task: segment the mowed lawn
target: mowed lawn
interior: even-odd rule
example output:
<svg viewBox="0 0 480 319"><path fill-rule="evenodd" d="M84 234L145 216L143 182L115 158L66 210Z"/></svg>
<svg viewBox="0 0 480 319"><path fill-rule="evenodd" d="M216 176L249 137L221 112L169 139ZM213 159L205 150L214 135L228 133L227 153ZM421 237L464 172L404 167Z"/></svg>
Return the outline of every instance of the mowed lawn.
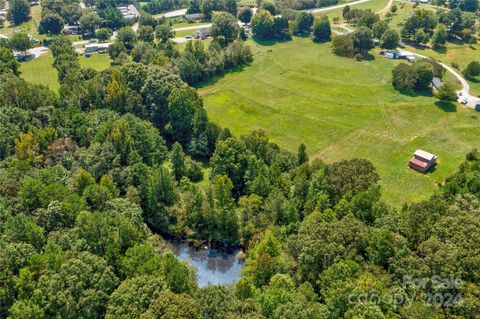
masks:
<svg viewBox="0 0 480 319"><path fill-rule="evenodd" d="M53 65L54 60L50 52L35 59L27 62L22 62L20 66L21 77L32 83L45 85L56 91L59 87L57 72ZM105 70L110 67L110 58L108 54L94 54L88 58L83 55L79 56L80 65L85 68L89 67L99 71Z"/></svg>
<svg viewBox="0 0 480 319"><path fill-rule="evenodd" d="M431 195L442 180L457 169L468 151L480 145L479 118L479 114L458 104L446 107L440 106L435 98L428 96L409 96L396 91L391 84L391 70L398 61L387 60L375 53L372 60L360 62L333 55L330 50L330 43L316 44L309 39L296 38L292 41L268 46L261 46L251 42L255 56L252 65L228 74L211 84L200 88L210 119L222 126L230 128L234 134L241 135L256 129L264 129L273 141L292 151L296 151L300 143L305 142L311 158L319 158L328 163L344 159L365 158L373 162L380 175L385 200L397 207L406 202L416 201ZM407 162L418 147L440 156L435 170L425 175L408 169Z"/></svg>

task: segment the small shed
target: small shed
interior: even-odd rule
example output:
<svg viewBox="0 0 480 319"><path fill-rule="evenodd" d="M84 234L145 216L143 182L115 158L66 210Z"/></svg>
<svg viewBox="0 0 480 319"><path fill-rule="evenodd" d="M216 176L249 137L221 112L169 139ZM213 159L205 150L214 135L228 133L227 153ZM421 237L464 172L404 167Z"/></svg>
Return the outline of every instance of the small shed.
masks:
<svg viewBox="0 0 480 319"><path fill-rule="evenodd" d="M408 163L409 167L418 171L424 173L430 168L436 164L437 156L428 152L421 150L416 150L413 156Z"/></svg>
<svg viewBox="0 0 480 319"><path fill-rule="evenodd" d="M437 77L433 77L432 82L432 88L437 91L438 91L438 89L442 87L444 84L444 83L441 79Z"/></svg>
<svg viewBox="0 0 480 319"><path fill-rule="evenodd" d="M209 27L205 27L200 29L195 32L195 38L200 39L198 38L204 39L210 36L211 36L211 32Z"/></svg>

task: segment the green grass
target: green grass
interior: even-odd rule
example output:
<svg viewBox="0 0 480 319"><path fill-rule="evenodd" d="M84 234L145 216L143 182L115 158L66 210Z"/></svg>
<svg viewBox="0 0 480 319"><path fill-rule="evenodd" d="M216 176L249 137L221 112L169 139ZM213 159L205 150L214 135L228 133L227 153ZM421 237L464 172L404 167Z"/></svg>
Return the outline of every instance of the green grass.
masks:
<svg viewBox="0 0 480 319"><path fill-rule="evenodd" d="M329 163L343 159L358 157L368 159L374 163L380 175L385 199L396 206L430 196L440 182L457 168L469 150L479 145L480 139L477 129L479 121L477 113L458 104L447 106L438 105L433 97L427 95L409 96L394 90L390 82L392 69L398 61L384 59L374 51L372 60L360 62L336 56L330 53L330 43L316 44L309 39L296 38L292 41L268 46L262 46L251 42L255 56L252 65L225 75L209 85L200 88L210 119L219 124L230 129L235 135L245 134L255 129L264 129L273 141L294 152L302 142L306 144L311 158L319 158ZM418 147L439 156L439 163L435 170L426 175L415 172L407 167L407 162Z"/></svg>
<svg viewBox="0 0 480 319"><path fill-rule="evenodd" d="M59 87L57 72L52 66L54 60L50 52L49 53L41 56L36 59L26 62L21 63L20 72L21 70L21 77L28 81L33 83L45 85L49 87L53 90L57 91ZM88 58L84 56L79 56L79 62L82 67L90 67L98 71L106 69L110 66L110 59L108 54L94 54Z"/></svg>

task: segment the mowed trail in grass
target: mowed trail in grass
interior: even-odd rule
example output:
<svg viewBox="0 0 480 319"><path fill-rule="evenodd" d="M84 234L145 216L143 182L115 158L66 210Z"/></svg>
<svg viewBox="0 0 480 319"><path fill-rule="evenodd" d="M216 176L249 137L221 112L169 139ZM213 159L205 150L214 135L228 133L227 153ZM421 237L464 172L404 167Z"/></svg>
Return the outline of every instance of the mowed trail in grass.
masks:
<svg viewBox="0 0 480 319"><path fill-rule="evenodd" d="M273 141L294 152L300 143L306 143L311 158L319 158L329 163L343 159L366 158L373 162L381 176L384 198L394 206L428 197L435 191L436 185L455 170L469 150L480 145L480 135L477 131L479 120L477 113L460 105L441 108L431 96L408 96L395 91L391 84L391 70L398 61L387 60L374 52L374 60L359 62L333 55L330 50L330 43L316 44L309 39L296 38L292 41L268 46L261 46L251 42L255 56L253 63L242 70L229 73L212 84L200 88L210 119L219 124L230 129L237 135L244 134L256 129L264 129ZM407 167L407 162L417 147L439 155L439 164L434 171L426 175L415 172Z"/></svg>

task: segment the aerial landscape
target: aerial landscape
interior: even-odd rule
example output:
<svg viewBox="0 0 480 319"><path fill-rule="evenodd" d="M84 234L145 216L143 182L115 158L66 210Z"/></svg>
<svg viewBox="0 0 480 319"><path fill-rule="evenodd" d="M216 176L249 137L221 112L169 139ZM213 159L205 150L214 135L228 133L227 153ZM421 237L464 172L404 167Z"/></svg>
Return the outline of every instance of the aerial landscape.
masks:
<svg viewBox="0 0 480 319"><path fill-rule="evenodd" d="M392 319L480 319L480 126L480 0L0 0L0 319L100 318L151 319Z"/></svg>

